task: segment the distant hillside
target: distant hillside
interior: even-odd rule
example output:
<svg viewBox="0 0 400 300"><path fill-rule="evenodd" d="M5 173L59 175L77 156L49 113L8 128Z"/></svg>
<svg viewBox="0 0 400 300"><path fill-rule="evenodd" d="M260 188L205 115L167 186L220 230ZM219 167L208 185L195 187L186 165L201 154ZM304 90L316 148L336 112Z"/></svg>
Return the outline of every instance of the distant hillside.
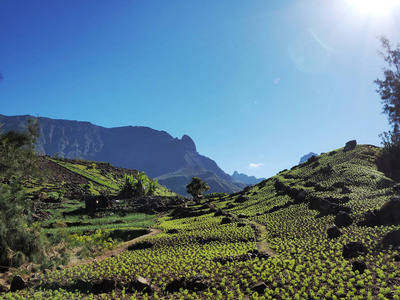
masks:
<svg viewBox="0 0 400 300"><path fill-rule="evenodd" d="M216 179L220 184L213 184L209 192L237 192L244 186L235 182L231 177L221 170L215 162L209 158L201 155L197 152L195 144L189 136L185 135L180 139L174 138L166 132L144 127L131 126L111 128L106 128L92 124L88 122L61 120L40 117L39 138L35 146L38 153L67 158L82 158L87 160L109 162L115 166L144 171L149 177L158 178L170 189L175 192L182 192L193 176L197 176L198 172L190 173L197 168L213 173ZM0 115L0 121L3 125L2 130L6 131L13 130L22 130L26 128L27 119L32 116L8 116ZM167 174L172 174L179 171L185 178L173 176L169 178Z"/></svg>
<svg viewBox="0 0 400 300"><path fill-rule="evenodd" d="M318 154L313 152L311 152L307 154L303 156L302 156L299 162L299 165L305 162L310 158L313 156L318 156Z"/></svg>
<svg viewBox="0 0 400 300"><path fill-rule="evenodd" d="M254 176L249 176L245 174L241 173L239 173L236 171L235 170L233 174L231 177L237 182L243 183L247 185L254 185L266 179L264 178L257 178Z"/></svg>

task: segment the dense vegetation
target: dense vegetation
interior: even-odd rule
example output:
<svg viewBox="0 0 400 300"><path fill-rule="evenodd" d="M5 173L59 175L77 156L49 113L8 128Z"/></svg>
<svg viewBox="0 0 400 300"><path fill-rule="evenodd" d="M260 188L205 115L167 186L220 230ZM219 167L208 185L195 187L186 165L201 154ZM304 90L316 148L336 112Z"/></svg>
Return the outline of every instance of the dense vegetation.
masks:
<svg viewBox="0 0 400 300"><path fill-rule="evenodd" d="M32 148L32 144L36 138L37 122L33 121L29 123L28 132L20 133L12 131L5 133L0 133L0 241L0 266L19 266L29 258L36 261L43 251L43 245L37 229L32 225L32 221L30 213L32 209L32 203L27 199L22 183L31 179L30 175L35 173L35 155Z"/></svg>
<svg viewBox="0 0 400 300"><path fill-rule="evenodd" d="M342 148L310 159L301 165L296 166L239 193L230 195L224 194L195 203L187 200L186 206L159 217L154 227L162 229L161 233L134 244L126 251L117 256L89 263L38 274L28 282L28 287L17 292L2 294L5 299L170 299L400 299L400 280L398 276L399 254L395 246L383 247L382 240L386 234L395 229L400 229L399 224L376 224L365 221L369 211L378 210L394 196L394 182L377 169L376 160L383 149L372 146L358 145L355 149L346 151ZM357 250L355 255L347 256L344 249L353 242L360 242L364 248ZM328 233L334 223L342 235L328 238ZM338 216L348 214L352 221L344 225L338 222Z"/></svg>

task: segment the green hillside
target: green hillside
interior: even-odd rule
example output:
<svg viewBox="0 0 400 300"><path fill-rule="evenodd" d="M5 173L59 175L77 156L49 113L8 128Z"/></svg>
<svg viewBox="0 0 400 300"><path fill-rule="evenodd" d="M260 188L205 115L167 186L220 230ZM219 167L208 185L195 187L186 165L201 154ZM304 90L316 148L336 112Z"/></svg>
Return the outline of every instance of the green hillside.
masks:
<svg viewBox="0 0 400 300"><path fill-rule="evenodd" d="M115 195L120 191L120 187L124 181L124 175L136 175L138 171L114 166L109 163L74 159L65 159L53 158L46 156L42 156L38 157L38 167L42 172L43 177L29 182L28 187L30 192L35 191L40 191L61 192L71 198L92 194L107 193L105 194ZM153 195L164 196L174 196L177 195L163 186L158 184Z"/></svg>
<svg viewBox="0 0 400 300"><path fill-rule="evenodd" d="M132 245L129 250L116 256L86 264L38 274L28 282L28 288L16 292L0 295L5 299L219 299L400 299L399 251L394 246L383 247L382 240L389 231L400 228L399 224L389 224L365 222L367 212L379 209L395 196L393 189L395 183L378 171L375 161L381 149L373 146L359 145L354 150L346 151L342 148L319 156L279 174L239 193L212 199L205 199L200 203L187 202L187 207L160 216L155 227L161 228L163 232ZM327 231L335 222L342 235L328 238Z"/></svg>

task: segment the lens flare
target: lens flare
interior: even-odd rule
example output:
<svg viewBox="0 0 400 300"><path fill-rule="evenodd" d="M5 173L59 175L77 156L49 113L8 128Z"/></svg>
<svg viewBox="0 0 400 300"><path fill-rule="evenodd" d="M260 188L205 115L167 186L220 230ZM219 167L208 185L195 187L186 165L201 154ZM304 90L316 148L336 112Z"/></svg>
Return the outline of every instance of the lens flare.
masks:
<svg viewBox="0 0 400 300"><path fill-rule="evenodd" d="M397 6L399 5L399 0L348 0L351 6L359 13L367 15L382 16L390 14L393 9Z"/></svg>

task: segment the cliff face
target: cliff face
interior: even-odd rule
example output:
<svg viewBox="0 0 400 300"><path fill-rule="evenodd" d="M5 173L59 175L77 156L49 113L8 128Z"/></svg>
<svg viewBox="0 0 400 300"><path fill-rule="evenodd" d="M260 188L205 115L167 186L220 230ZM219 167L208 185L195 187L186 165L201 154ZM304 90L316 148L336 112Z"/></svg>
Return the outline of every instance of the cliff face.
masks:
<svg viewBox="0 0 400 300"><path fill-rule="evenodd" d="M39 153L68 158L80 158L89 160L109 162L116 166L144 171L151 177L155 178L162 177L167 187L176 192L185 190L184 186L189 183L192 177L211 173L213 178L217 178L222 184L217 185L209 192L235 192L241 189L242 185L234 182L231 177L221 170L215 162L209 158L201 155L197 152L195 143L189 136L185 135L180 139L174 138L165 131L160 131L145 127L130 126L111 128L106 128L86 122L53 119L41 117L39 121L39 136L35 148ZM25 130L28 118L34 118L30 116L8 116L0 115L0 122L4 125L0 128L4 131L17 130ZM168 174L180 173L179 179ZM194 170L202 170L200 173Z"/></svg>

